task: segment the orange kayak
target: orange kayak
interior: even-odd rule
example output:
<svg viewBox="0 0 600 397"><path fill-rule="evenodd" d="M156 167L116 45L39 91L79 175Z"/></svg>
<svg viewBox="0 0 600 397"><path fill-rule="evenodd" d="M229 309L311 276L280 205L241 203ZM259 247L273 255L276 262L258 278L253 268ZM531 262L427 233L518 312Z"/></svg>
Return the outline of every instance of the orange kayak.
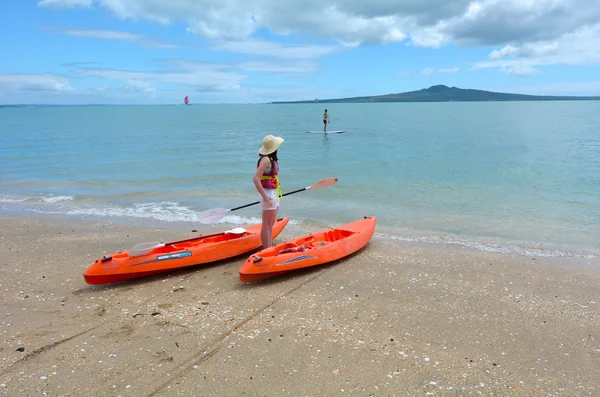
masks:
<svg viewBox="0 0 600 397"><path fill-rule="evenodd" d="M365 217L364 219L328 230L307 235L263 250L250 256L238 271L240 280L244 282L253 282L290 272L294 270L323 264L343 258L363 248L370 240L374 232L376 224L376 217Z"/></svg>
<svg viewBox="0 0 600 397"><path fill-rule="evenodd" d="M251 251L261 247L262 244L260 234L261 223L244 228L237 228L230 231L194 237L178 241L167 242L163 244L153 243L155 247L150 246L143 250L133 249L97 259L83 274L85 281L89 284L104 284L143 277L185 267L213 262L237 256ZM289 222L289 218L277 219L272 234L275 238Z"/></svg>

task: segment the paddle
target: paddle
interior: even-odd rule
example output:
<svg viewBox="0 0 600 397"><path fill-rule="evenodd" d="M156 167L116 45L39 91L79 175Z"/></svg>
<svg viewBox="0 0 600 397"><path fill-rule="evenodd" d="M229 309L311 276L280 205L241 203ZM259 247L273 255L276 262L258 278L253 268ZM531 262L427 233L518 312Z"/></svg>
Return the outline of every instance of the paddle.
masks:
<svg viewBox="0 0 600 397"><path fill-rule="evenodd" d="M127 252L129 257L141 256L147 254L153 250L157 248L162 247L166 245L172 245L180 243L186 242L227 234L243 234L247 230L241 227L236 227L236 228L222 232L206 235L202 235L186 239L166 243L155 242L141 243L135 246Z"/></svg>
<svg viewBox="0 0 600 397"><path fill-rule="evenodd" d="M198 221L205 224L210 223L216 222L221 219L229 212L255 205L261 203L258 201L252 203L229 209L217 208L208 210L198 213ZM336 178L325 178L307 187L283 194L282 196L286 196L307 190L315 190L333 185L339 180Z"/></svg>

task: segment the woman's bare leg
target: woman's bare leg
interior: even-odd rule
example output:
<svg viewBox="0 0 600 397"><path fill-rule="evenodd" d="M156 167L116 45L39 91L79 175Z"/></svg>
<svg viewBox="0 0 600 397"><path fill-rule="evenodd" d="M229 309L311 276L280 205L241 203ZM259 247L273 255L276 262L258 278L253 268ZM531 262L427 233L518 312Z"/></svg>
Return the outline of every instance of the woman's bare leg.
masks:
<svg viewBox="0 0 600 397"><path fill-rule="evenodd" d="M261 238L263 249L268 248L272 246L272 233L273 227L277 218L277 214L278 210L277 209L273 210L263 210L262 213Z"/></svg>

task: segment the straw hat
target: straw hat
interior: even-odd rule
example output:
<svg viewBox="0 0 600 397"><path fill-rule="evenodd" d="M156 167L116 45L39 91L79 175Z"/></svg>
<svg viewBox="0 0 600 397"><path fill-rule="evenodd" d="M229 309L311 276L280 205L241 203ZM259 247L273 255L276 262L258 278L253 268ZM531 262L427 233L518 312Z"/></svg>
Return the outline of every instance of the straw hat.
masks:
<svg viewBox="0 0 600 397"><path fill-rule="evenodd" d="M270 154L276 151L280 145L284 140L283 138L274 136L272 135L268 135L263 138L262 144L263 142L263 146L259 149L259 154L266 155Z"/></svg>

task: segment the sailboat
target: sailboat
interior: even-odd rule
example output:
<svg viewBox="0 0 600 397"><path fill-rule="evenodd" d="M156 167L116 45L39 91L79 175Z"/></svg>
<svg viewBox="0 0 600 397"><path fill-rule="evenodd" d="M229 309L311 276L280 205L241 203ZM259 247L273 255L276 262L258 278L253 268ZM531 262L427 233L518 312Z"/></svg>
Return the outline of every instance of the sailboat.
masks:
<svg viewBox="0 0 600 397"><path fill-rule="evenodd" d="M185 105L189 105L189 100L187 95L184 99L184 103Z"/></svg>

